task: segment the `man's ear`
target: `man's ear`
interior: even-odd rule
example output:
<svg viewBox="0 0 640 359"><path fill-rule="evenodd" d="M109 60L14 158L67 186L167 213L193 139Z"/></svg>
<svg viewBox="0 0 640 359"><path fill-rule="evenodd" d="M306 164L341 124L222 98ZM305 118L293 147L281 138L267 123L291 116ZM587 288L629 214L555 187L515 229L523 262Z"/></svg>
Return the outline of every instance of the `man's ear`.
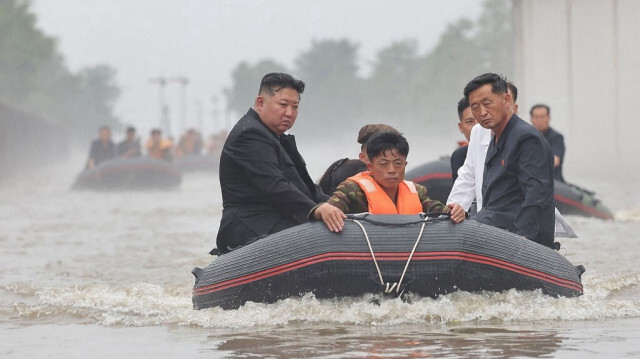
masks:
<svg viewBox="0 0 640 359"><path fill-rule="evenodd" d="M261 95L260 95L256 98L254 106L256 111L259 112L261 111L264 106L264 97Z"/></svg>
<svg viewBox="0 0 640 359"><path fill-rule="evenodd" d="M506 102L506 103L510 108L511 106L511 94L508 92L506 92L503 97Z"/></svg>
<svg viewBox="0 0 640 359"><path fill-rule="evenodd" d="M372 163L367 161L368 162L364 162L366 163L367 171L371 172L373 168L373 167Z"/></svg>
<svg viewBox="0 0 640 359"><path fill-rule="evenodd" d="M459 132L462 134L464 134L462 126L462 122L459 122L458 125Z"/></svg>
<svg viewBox="0 0 640 359"><path fill-rule="evenodd" d="M514 113L518 114L518 109L519 107L517 103L515 104L514 105Z"/></svg>
<svg viewBox="0 0 640 359"><path fill-rule="evenodd" d="M359 160L365 163L367 163L368 162L366 156L363 152L360 152L359 155Z"/></svg>

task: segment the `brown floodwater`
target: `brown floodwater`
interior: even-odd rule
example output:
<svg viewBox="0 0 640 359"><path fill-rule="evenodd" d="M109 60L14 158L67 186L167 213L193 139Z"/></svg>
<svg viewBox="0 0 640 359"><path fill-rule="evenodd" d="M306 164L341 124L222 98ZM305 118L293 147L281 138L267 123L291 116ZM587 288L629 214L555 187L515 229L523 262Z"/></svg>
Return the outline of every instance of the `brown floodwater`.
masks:
<svg viewBox="0 0 640 359"><path fill-rule="evenodd" d="M80 161L0 181L0 358L57 357L75 358L152 357L162 358L271 357L525 357L640 357L640 270L638 266L640 219L639 175L584 174L577 183L595 190L616 215L617 221L604 221L571 216L567 218L581 238L561 240L568 259L587 268L583 278L585 295L578 298L550 298L538 292L455 293L435 299L417 297L410 303L383 298L378 306L370 302L375 296L318 301L312 295L284 300L270 305L250 303L233 312L216 309L192 311L191 290L194 281L190 269L212 261L207 252L213 247L221 213L221 201L217 175L187 174L180 189L168 192L80 192L69 190ZM307 161L320 164L312 171L317 177L330 161Z"/></svg>

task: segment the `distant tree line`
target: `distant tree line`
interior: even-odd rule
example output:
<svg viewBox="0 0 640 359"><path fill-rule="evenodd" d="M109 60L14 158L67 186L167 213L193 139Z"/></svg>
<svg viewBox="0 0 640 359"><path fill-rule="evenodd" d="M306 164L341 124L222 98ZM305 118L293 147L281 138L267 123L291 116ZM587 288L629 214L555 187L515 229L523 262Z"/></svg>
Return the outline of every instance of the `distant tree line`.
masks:
<svg viewBox="0 0 640 359"><path fill-rule="evenodd" d="M12 0L0 0L0 103L38 116L67 128L69 132L81 135L93 134L100 125L118 125L118 120L114 114L113 109L120 92L115 80L115 70L105 64L87 67L75 73L69 70L59 50L55 39L48 36L38 29L36 16L30 11L30 1Z"/></svg>
<svg viewBox="0 0 640 359"><path fill-rule="evenodd" d="M464 85L475 76L488 71L497 72L511 77L514 69L514 48L511 4L511 0L488 0L483 3L483 10L477 20L461 19L449 25L434 48L425 54L419 53L415 39L392 43L378 52L369 75L365 77L359 76L358 45L346 39L330 39L314 41L308 50L299 54L295 61L295 68L289 68L271 59L265 59L253 64L242 62L232 72L232 86L225 91L230 110L242 115L251 104L257 93L259 81L265 73L275 71L286 71L305 81L307 86L302 98L300 122L296 124L296 130L308 130L318 134L331 135L336 133L336 129L355 130L365 123L383 122L398 126L404 131L429 132L452 128L452 122L457 120L456 103L461 98Z"/></svg>

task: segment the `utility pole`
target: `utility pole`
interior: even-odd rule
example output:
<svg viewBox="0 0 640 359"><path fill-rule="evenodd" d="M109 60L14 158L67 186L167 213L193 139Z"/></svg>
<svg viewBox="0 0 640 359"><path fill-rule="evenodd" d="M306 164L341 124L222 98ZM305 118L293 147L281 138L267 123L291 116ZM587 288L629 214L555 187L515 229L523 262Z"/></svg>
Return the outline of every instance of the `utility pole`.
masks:
<svg viewBox="0 0 640 359"><path fill-rule="evenodd" d="M158 122L158 127L160 127L165 135L166 136L170 136L171 126L169 116L169 111L168 106L165 100L165 93L164 91L167 84L167 79L161 76L149 79L149 82L158 86L159 115Z"/></svg>
<svg viewBox="0 0 640 359"><path fill-rule="evenodd" d="M178 83L181 86L180 104L181 117L180 122L179 135L186 131L187 126L188 128L187 117L187 88L189 84L189 79L184 76L176 76L167 79L168 82Z"/></svg>

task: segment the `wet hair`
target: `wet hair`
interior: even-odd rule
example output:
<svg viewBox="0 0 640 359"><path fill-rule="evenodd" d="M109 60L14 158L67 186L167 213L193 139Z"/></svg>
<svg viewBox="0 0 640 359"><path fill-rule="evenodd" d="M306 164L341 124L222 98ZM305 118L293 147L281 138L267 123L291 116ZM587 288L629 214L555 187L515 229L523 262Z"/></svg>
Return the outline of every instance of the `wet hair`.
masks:
<svg viewBox="0 0 640 359"><path fill-rule="evenodd" d="M487 84L490 84L492 87L492 93L497 94L504 94L508 92L507 85L508 87L505 77L495 73L486 73L476 77L467 84L464 89L464 95L467 100L469 99L469 95L470 93ZM514 98L516 95L514 93Z"/></svg>
<svg viewBox="0 0 640 359"><path fill-rule="evenodd" d="M510 81L507 82L508 90L511 90L511 92L513 96L513 102L516 103L517 101L518 94L518 90L516 86Z"/></svg>
<svg viewBox="0 0 640 359"><path fill-rule="evenodd" d="M161 134L161 130L156 128L157 129L152 129L150 133L153 137L154 134Z"/></svg>
<svg viewBox="0 0 640 359"><path fill-rule="evenodd" d="M284 88L289 88L295 90L301 95L304 91L305 87L305 83L303 81L295 79L294 77L288 74L284 73L268 73L262 78L259 90L259 95L263 94L271 96L277 92Z"/></svg>
<svg viewBox="0 0 640 359"><path fill-rule="evenodd" d="M377 156L389 150L396 150L401 155L407 157L409 152L409 145L406 139L402 134L395 132L379 132L372 135L367 142L367 155L371 162Z"/></svg>
<svg viewBox="0 0 640 359"><path fill-rule="evenodd" d="M537 104L533 106L532 107L530 111L530 115L532 116L533 115L533 111L537 108L545 108L547 111L547 115L550 115L550 107L544 104Z"/></svg>
<svg viewBox="0 0 640 359"><path fill-rule="evenodd" d="M459 121L462 121L462 114L464 111L466 109L471 106L470 105L468 100L465 96L458 101L457 108L458 113Z"/></svg>

